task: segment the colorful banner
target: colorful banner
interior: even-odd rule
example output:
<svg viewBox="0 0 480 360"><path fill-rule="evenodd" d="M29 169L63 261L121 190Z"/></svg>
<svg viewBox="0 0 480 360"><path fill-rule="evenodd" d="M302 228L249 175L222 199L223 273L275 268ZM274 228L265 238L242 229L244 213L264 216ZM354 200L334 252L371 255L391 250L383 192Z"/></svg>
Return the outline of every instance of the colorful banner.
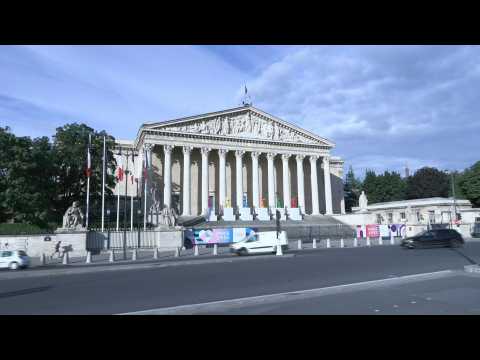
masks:
<svg viewBox="0 0 480 360"><path fill-rule="evenodd" d="M370 238L377 238L380 236L380 232L379 225L375 224L368 224L370 225L366 225L366 236Z"/></svg>
<svg viewBox="0 0 480 360"><path fill-rule="evenodd" d="M390 230L388 225L379 225L380 232L380 236L383 238L384 237L390 237Z"/></svg>
<svg viewBox="0 0 480 360"><path fill-rule="evenodd" d="M366 237L366 229L364 225L357 225L356 230L356 237L358 238L362 238Z"/></svg>
<svg viewBox="0 0 480 360"><path fill-rule="evenodd" d="M196 245L217 244L227 244L236 242L240 241L250 234L254 230L256 233L255 229L249 228L227 228L223 229L193 229L194 239L193 243Z"/></svg>
<svg viewBox="0 0 480 360"><path fill-rule="evenodd" d="M399 237L404 235L406 230L406 228L405 224L393 224L389 225L390 230L394 235L395 236Z"/></svg>

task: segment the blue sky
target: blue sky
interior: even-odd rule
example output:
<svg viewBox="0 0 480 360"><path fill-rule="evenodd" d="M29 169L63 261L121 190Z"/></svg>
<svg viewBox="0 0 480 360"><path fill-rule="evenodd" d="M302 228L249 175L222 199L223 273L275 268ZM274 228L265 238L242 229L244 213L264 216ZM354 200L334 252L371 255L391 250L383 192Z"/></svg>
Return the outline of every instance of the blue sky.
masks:
<svg viewBox="0 0 480 360"><path fill-rule="evenodd" d="M16 135L51 136L57 127L69 122L83 122L99 130L104 129L119 139L134 139L141 123L165 120L235 107L240 104L244 85L248 87L254 106L334 141L337 145L333 153L346 159L345 170L351 164L359 176L367 169L404 171L405 163L413 170L423 166L433 166L445 169L464 169L480 159L478 140L480 133L480 48L476 46L127 46L100 46L0 46L0 126L9 126Z"/></svg>

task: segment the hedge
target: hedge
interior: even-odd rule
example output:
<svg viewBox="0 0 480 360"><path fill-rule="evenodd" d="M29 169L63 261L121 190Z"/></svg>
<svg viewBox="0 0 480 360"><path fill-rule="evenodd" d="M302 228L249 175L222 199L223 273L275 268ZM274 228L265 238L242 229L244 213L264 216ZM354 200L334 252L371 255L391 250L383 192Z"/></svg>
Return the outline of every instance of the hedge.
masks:
<svg viewBox="0 0 480 360"><path fill-rule="evenodd" d="M45 234L49 234L54 232L53 228L42 228L38 226L30 224L18 223L0 223L0 235L26 235Z"/></svg>

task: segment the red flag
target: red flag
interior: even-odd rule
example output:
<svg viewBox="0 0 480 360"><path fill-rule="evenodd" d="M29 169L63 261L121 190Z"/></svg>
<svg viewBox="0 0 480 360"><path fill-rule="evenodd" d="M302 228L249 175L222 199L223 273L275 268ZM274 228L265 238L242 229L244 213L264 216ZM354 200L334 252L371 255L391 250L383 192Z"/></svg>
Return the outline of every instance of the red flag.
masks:
<svg viewBox="0 0 480 360"><path fill-rule="evenodd" d="M119 182L123 181L124 172L123 165L123 158L121 153L119 154L120 156L119 161L120 163L117 169L117 179Z"/></svg>

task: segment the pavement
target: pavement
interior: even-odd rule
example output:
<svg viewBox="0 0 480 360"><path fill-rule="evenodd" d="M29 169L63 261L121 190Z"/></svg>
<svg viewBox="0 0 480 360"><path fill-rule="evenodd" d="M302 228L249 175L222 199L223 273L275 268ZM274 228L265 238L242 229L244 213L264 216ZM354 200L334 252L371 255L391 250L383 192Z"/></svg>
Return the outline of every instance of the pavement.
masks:
<svg viewBox="0 0 480 360"><path fill-rule="evenodd" d="M205 314L367 314L456 313L464 314L477 313L479 303L480 279L477 274L463 272L464 266L480 262L480 242L468 242L462 249L437 248L431 249L405 250L398 246L375 246L371 247L291 250L288 257L269 256L237 258L233 261L216 263L188 264L181 266L155 267L122 271L100 271L84 273L20 278L4 278L5 271L0 274L0 314L121 314L203 304L215 302L224 302L266 296L280 297L286 293L298 293L290 296L288 301L276 301L266 304L248 302L240 307L219 306ZM354 289L347 292L326 293L324 289L339 287ZM304 298L302 294L316 295ZM385 284L389 278L394 282Z"/></svg>

